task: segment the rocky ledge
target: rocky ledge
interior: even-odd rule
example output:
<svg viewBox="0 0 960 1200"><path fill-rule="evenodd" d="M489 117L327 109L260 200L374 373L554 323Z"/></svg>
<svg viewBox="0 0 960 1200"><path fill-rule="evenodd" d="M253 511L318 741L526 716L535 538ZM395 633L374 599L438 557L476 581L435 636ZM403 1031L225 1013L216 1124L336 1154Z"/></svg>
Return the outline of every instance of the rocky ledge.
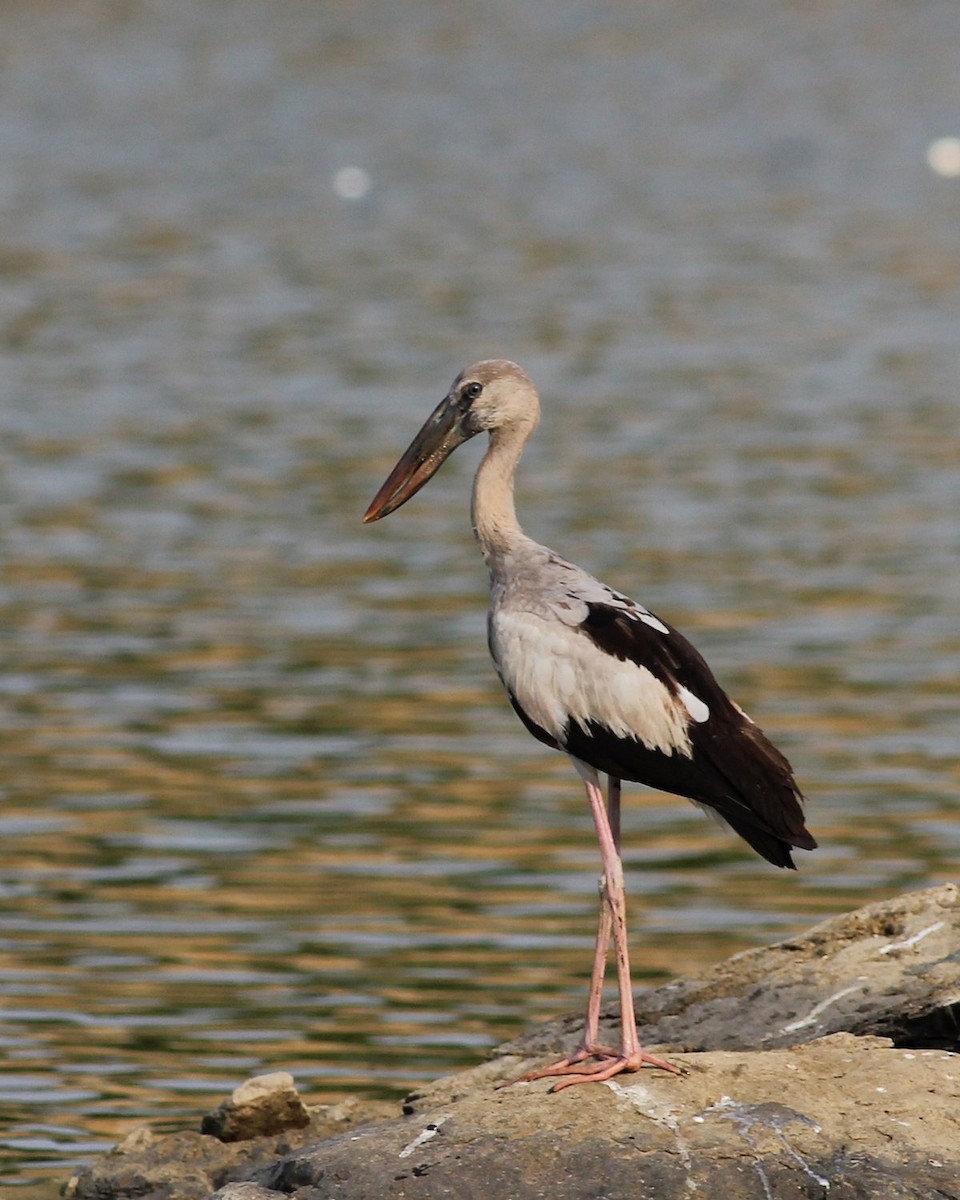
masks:
<svg viewBox="0 0 960 1200"><path fill-rule="evenodd" d="M204 1121L200 1131L157 1137L144 1127L64 1185L67 1200L281 1200L376 1200L380 1198L610 1200L693 1198L741 1200L960 1200L960 891L952 884L864 907L781 943L737 955L698 978L682 980L637 995L641 1040L684 1068L681 1078L650 1069L609 1082L549 1093L549 1080L497 1088L534 1064L571 1048L579 1031L579 1017L548 1024L499 1049L489 1062L421 1088L401 1105L357 1102L308 1109L285 1072L249 1081Z"/></svg>

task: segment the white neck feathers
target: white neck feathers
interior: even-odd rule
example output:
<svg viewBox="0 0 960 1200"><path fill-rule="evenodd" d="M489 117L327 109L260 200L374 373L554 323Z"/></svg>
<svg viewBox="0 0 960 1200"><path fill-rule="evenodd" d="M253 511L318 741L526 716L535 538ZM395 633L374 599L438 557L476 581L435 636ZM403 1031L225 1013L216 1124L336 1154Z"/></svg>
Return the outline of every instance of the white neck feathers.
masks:
<svg viewBox="0 0 960 1200"><path fill-rule="evenodd" d="M519 423L512 423L492 430L487 450L480 464L474 481L472 499L472 524L482 553L487 564L508 552L524 535L516 515L514 496L514 473L525 444L535 426Z"/></svg>

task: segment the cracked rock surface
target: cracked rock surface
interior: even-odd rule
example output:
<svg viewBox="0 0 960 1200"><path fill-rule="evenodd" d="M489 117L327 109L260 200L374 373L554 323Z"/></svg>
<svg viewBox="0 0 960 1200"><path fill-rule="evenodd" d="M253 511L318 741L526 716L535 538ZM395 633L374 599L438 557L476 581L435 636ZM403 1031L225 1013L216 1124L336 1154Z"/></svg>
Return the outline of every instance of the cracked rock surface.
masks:
<svg viewBox="0 0 960 1200"><path fill-rule="evenodd" d="M186 1132L159 1138L142 1129L65 1185L67 1200L281 1200L364 1200L378 1197L642 1200L721 1196L726 1200L825 1198L832 1200L960 1200L960 892L948 884L859 909L779 944L735 956L698 978L678 981L637 995L642 1038L685 1069L681 1078L652 1070L550 1094L548 1080L497 1088L540 1059L571 1047L579 1031L579 1017L552 1022L501 1048L489 1063L427 1084L400 1106L383 1102L304 1109L283 1072L238 1089L243 1124L230 1123L230 1101L226 1105L230 1143L213 1134L217 1122L206 1118L208 1133Z"/></svg>

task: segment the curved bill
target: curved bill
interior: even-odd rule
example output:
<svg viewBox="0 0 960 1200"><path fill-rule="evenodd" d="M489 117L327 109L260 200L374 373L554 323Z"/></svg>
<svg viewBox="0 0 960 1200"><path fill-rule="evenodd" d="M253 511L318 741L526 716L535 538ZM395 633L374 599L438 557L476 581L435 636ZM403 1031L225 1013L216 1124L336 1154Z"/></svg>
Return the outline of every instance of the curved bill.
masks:
<svg viewBox="0 0 960 1200"><path fill-rule="evenodd" d="M473 435L464 428L464 414L459 409L453 396L447 396L436 408L397 463L369 506L363 518L363 523L370 523L390 514L412 497L425 485L451 453Z"/></svg>

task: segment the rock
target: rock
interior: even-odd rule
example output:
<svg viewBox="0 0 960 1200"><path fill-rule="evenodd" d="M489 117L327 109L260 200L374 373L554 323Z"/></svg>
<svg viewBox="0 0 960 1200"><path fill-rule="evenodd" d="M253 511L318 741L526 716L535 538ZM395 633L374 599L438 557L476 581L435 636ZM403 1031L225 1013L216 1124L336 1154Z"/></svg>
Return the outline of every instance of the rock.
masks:
<svg viewBox="0 0 960 1200"><path fill-rule="evenodd" d="M277 1200L277 1193L252 1182L240 1182L226 1185L215 1193L219 1200Z"/></svg>
<svg viewBox="0 0 960 1200"><path fill-rule="evenodd" d="M383 1119L396 1113L396 1104L380 1101L362 1102L353 1097L341 1104L308 1108L309 1125L280 1134L227 1143L214 1136L189 1131L163 1136L143 1137L147 1131L140 1126L119 1145L71 1178L62 1189L65 1200L200 1200L217 1190L245 1185L247 1192L228 1191L233 1200L264 1200L246 1180L302 1148L329 1139L357 1124ZM277 1200L276 1193L270 1192L269 1200Z"/></svg>
<svg viewBox="0 0 960 1200"><path fill-rule="evenodd" d="M556 1055L577 1040L580 1016L551 1023L501 1047L492 1061L420 1088L403 1106L355 1104L310 1112L308 1127L230 1144L202 1134L131 1138L70 1182L72 1200L277 1200L292 1193L300 1200L356 1200L373 1197L587 1200L674 1200L696 1198L807 1200L960 1200L960 1063L957 1012L960 1007L960 892L949 884L860 909L772 947L739 954L696 979L680 980L637 996L643 1042L665 1051L685 1072L680 1078L653 1070L549 1094L549 1080L500 1088L542 1055ZM220 1109L242 1109L251 1090L245 1085Z"/></svg>
<svg viewBox="0 0 960 1200"><path fill-rule="evenodd" d="M252 1078L233 1091L230 1097L215 1110L203 1117L200 1132L216 1137L223 1142L234 1142L304 1127L309 1124L309 1115L295 1087L293 1078L288 1072L276 1072Z"/></svg>
<svg viewBox="0 0 960 1200"><path fill-rule="evenodd" d="M718 1197L728 1200L801 1197L943 1198L960 1195L960 1158L957 1134L960 1097L960 1059L940 1051L909 1052L892 1048L887 1040L839 1034L794 1048L757 1053L708 1052L674 1057L688 1072L680 1080L655 1071L548 1095L549 1080L494 1091L489 1070L457 1099L441 1100L412 1120L385 1121L295 1153L257 1177L273 1195L294 1193L298 1200L357 1200L361 1197L416 1197L425 1200L548 1196L554 1200ZM501 1063L499 1078L510 1075Z"/></svg>

